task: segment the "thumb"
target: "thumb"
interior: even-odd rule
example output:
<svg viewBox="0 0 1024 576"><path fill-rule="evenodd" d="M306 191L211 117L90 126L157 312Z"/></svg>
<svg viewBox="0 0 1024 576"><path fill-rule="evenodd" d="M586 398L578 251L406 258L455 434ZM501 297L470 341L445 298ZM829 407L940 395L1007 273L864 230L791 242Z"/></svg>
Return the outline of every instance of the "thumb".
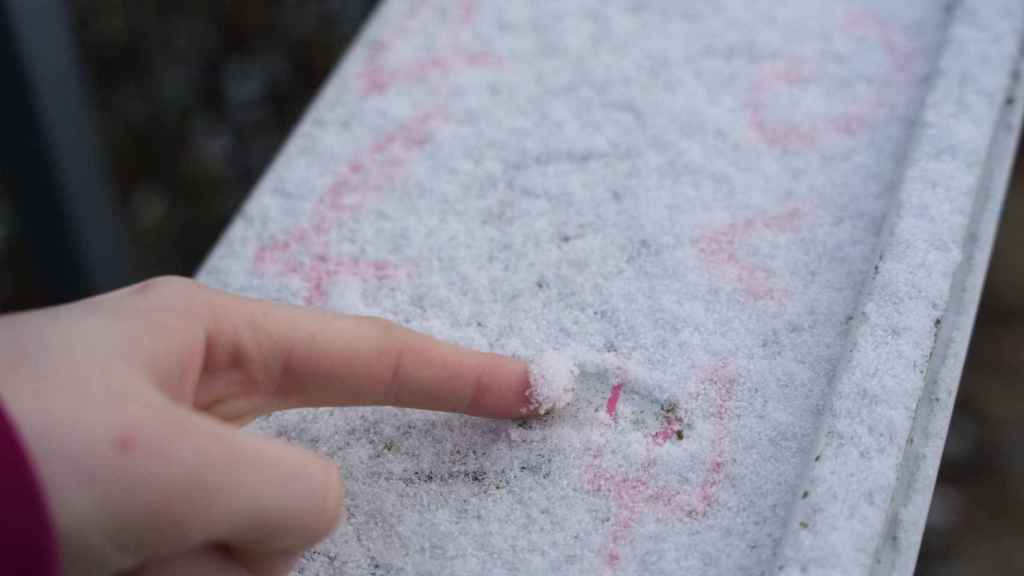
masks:
<svg viewBox="0 0 1024 576"><path fill-rule="evenodd" d="M176 557L155 562L124 576L178 576L182 575L195 576L287 576L299 558L295 555L272 559L264 558L255 563L248 562L222 547L205 547Z"/></svg>
<svg viewBox="0 0 1024 576"><path fill-rule="evenodd" d="M230 557L229 553L221 549L207 547L165 560L155 562L125 576L177 576L186 574L190 576L253 576L254 573ZM279 575L288 574L282 571Z"/></svg>
<svg viewBox="0 0 1024 576"><path fill-rule="evenodd" d="M133 515L119 532L122 547L142 564L154 559L170 557L211 545L225 546L247 564L260 564L264 557L269 563L312 546L333 530L342 514L343 489L337 465L313 453L278 440L243 431L174 404L171 413L152 422L138 434L138 456L152 453L148 462L139 462L136 468L147 477L139 479L145 488L138 501L123 508Z"/></svg>

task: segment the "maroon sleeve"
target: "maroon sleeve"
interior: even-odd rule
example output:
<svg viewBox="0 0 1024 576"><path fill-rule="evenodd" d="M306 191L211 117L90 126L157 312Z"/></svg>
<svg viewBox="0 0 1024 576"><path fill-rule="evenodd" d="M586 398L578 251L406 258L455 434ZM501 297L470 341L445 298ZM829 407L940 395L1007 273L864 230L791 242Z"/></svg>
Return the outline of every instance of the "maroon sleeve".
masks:
<svg viewBox="0 0 1024 576"><path fill-rule="evenodd" d="M0 573L33 576L57 576L59 569L59 561L56 541L42 489L36 478L29 456L23 446L11 420L0 401L0 551Z"/></svg>

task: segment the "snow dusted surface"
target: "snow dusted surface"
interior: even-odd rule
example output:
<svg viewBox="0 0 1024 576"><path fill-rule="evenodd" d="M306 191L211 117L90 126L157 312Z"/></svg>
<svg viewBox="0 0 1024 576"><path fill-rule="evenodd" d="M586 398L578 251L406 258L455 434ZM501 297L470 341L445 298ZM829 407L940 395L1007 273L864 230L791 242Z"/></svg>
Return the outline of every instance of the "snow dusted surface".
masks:
<svg viewBox="0 0 1024 576"><path fill-rule="evenodd" d="M1018 0L906 0L654 2L387 0L345 58L198 276L208 284L245 294L391 319L462 345L533 359L534 402L557 409L536 420L500 421L386 408L297 410L264 418L252 427L313 448L336 458L347 481L347 523L299 564L299 574L720 574L908 572L913 563L988 250L1019 111L1010 98L1024 11Z"/></svg>

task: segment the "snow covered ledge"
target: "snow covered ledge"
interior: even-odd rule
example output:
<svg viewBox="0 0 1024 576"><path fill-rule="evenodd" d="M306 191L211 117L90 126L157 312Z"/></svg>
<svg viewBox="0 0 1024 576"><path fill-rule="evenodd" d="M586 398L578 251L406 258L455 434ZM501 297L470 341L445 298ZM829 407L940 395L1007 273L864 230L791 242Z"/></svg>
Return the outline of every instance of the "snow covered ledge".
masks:
<svg viewBox="0 0 1024 576"><path fill-rule="evenodd" d="M542 418L507 423L384 408L299 410L272 415L252 427L319 450L338 460L346 478L348 521L302 561L298 573L595 574L909 574L913 568L1020 124L1019 57L1024 11L1020 0L835 0L665 2L387 0L330 79L199 274L201 281L240 293L348 312L380 315L461 344L533 359L537 408L558 407Z"/></svg>

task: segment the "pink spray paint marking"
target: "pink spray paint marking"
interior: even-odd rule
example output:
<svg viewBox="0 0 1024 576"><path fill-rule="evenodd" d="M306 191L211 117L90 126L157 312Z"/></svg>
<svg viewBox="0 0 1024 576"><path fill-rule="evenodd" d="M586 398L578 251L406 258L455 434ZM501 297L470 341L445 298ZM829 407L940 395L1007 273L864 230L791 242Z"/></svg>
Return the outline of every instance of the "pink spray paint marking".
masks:
<svg viewBox="0 0 1024 576"><path fill-rule="evenodd" d="M617 407L624 384L621 382L614 384L612 388L606 404L606 413L610 418L614 419L616 415Z"/></svg>
<svg viewBox="0 0 1024 576"><path fill-rule="evenodd" d="M793 207L778 214L751 218L726 225L703 234L696 239L695 243L697 251L707 269L725 278L739 286L750 300L757 301L782 302L785 298L786 292L772 284L773 274L770 270L741 258L738 252L738 244L758 234L772 234L776 235L795 231L805 216L805 211L798 207Z"/></svg>
<svg viewBox="0 0 1024 576"><path fill-rule="evenodd" d="M791 59L768 66L754 83L748 103L749 121L753 131L761 140L773 146L789 150L813 147L827 137L836 136L852 137L862 133L882 117L893 98L894 86L906 85L914 55L904 37L878 17L866 11L857 10L847 15L841 27L841 33L866 38L883 49L887 59L886 68L873 95L853 104L831 117L812 119L805 122L787 122L773 118L768 105L768 99L772 94L789 89L799 89L814 76L814 72L796 59Z"/></svg>
<svg viewBox="0 0 1024 576"><path fill-rule="evenodd" d="M664 427L653 435L645 448L645 454L636 470L628 472L619 472L602 465L607 457L601 449L595 450L585 472L585 484L588 489L608 496L613 506L613 519L603 559L607 573L614 572L621 562L623 547L631 541L634 526L643 516L652 514L671 519L696 519L704 517L713 507L726 473L732 406L735 398L736 378L734 366L727 361L703 371L699 378L700 384L690 396L680 417L666 420ZM705 392L711 392L712 410L711 417L712 437L711 448L701 482L695 486L673 486L660 484L655 475L658 451L676 431L681 429L688 416L686 406L695 406ZM625 382L618 382L611 388L606 408L608 415L614 419Z"/></svg>
<svg viewBox="0 0 1024 576"><path fill-rule="evenodd" d="M326 192L319 197L313 207L311 230L314 234L324 234L332 228L338 216L351 214L364 207L367 201L381 195L398 179L426 146L432 137L446 121L446 114L443 107L418 114L372 144L368 150L347 164L331 183Z"/></svg>
<svg viewBox="0 0 1024 576"><path fill-rule="evenodd" d="M486 51L468 49L462 45L463 34L471 27L478 14L478 0L460 0L452 7L430 0L417 0L404 15L401 21L383 38L371 40L365 64L360 76L364 95L379 95L387 92L398 84L413 84L427 81L434 77L447 77L461 69L491 67L501 63L496 56ZM432 53L418 55L402 60L389 57L402 39L410 34L409 29L416 20L420 18L428 6L438 6L453 12L446 20L447 29L445 34L446 42Z"/></svg>
<svg viewBox="0 0 1024 576"><path fill-rule="evenodd" d="M432 110L415 116L373 143L368 149L346 164L324 193L315 200L308 220L280 237L272 239L258 248L254 257L254 265L258 270L279 276L297 279L303 288L302 300L306 305L321 306L326 302L332 283L341 278L386 280L404 277L411 273L410 268L383 260L364 260L335 254L329 234L340 219L358 212L370 200L382 194L398 180L445 120L444 110Z"/></svg>
<svg viewBox="0 0 1024 576"><path fill-rule="evenodd" d="M373 198L382 194L393 184L420 153L446 119L444 106L437 107L417 115L377 141L366 151L347 164L324 193L315 201L308 221L259 247L254 257L254 266L259 270L298 281L302 287L302 300L306 305L321 306L327 301L332 283L341 278L385 280L409 276L411 268L383 260L368 260L338 255L330 242L330 233L341 218L355 214ZM399 23L382 38L370 40L367 58L359 75L365 95L380 95L400 83L421 82L436 77L447 78L458 69L494 65L499 60L488 52L466 49L461 38L477 18L478 0L458 0L453 7L435 0L416 0ZM433 53L404 60L393 56L400 41L409 35L410 27L430 7L448 11L446 42Z"/></svg>
<svg viewBox="0 0 1024 576"><path fill-rule="evenodd" d="M679 432L682 430L682 421L674 416L666 416L662 426L652 437L654 444L658 446L662 446Z"/></svg>

